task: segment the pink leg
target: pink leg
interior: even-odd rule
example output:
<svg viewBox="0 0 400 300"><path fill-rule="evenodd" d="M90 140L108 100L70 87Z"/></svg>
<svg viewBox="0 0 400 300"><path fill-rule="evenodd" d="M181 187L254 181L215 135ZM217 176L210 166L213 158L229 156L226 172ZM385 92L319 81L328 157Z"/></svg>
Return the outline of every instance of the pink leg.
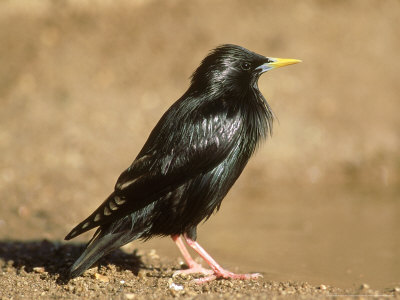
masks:
<svg viewBox="0 0 400 300"><path fill-rule="evenodd" d="M214 274L210 276L196 280L199 283L206 282L212 280L216 278L223 278L227 279L228 278L246 280L252 279L256 279L263 276L259 273L249 274L236 274L226 270L221 267L202 247L195 241L191 239L185 234L184 237L189 246L195 250L210 266L214 272Z"/></svg>
<svg viewBox="0 0 400 300"><path fill-rule="evenodd" d="M187 274L200 273L206 275L214 274L213 273L213 271L208 269L203 268L202 266L194 261L184 244L180 236L181 235L173 235L171 237L176 244L183 256L186 261L189 268L185 270L181 270L174 272L173 277L182 274Z"/></svg>

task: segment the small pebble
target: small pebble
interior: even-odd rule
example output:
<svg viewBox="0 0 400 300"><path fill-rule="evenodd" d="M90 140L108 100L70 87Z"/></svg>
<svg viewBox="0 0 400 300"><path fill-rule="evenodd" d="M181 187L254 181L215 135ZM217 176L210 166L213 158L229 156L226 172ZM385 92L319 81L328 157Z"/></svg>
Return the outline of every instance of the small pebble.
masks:
<svg viewBox="0 0 400 300"><path fill-rule="evenodd" d="M370 286L368 284L364 283L360 286L360 289L364 290L369 289L370 289Z"/></svg>
<svg viewBox="0 0 400 300"><path fill-rule="evenodd" d="M147 276L147 272L144 270L140 270L138 273L138 278L141 279L145 279Z"/></svg>
<svg viewBox="0 0 400 300"><path fill-rule="evenodd" d="M109 282L109 278L106 276L102 275L98 273L95 273L94 276L94 278L102 282Z"/></svg>
<svg viewBox="0 0 400 300"><path fill-rule="evenodd" d="M44 273L45 271L44 267L34 267L33 270L35 272L41 274L39 273Z"/></svg>
<svg viewBox="0 0 400 300"><path fill-rule="evenodd" d="M184 287L182 285L178 285L172 282L169 286L170 289L174 289L175 291L179 291L183 290Z"/></svg>
<svg viewBox="0 0 400 300"><path fill-rule="evenodd" d="M158 254L157 254L155 249L151 249L148 254L149 257L153 259L158 259L160 258Z"/></svg>

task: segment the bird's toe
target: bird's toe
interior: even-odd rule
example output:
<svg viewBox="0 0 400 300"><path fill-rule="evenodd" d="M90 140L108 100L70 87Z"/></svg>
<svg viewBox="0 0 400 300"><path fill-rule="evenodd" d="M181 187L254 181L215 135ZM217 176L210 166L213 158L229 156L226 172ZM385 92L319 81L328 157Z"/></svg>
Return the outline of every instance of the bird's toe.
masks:
<svg viewBox="0 0 400 300"><path fill-rule="evenodd" d="M199 264L194 264L196 265L193 265L189 268L188 269L175 271L172 276L175 277L180 275L199 274L206 275L210 275L214 274L214 271L203 267Z"/></svg>

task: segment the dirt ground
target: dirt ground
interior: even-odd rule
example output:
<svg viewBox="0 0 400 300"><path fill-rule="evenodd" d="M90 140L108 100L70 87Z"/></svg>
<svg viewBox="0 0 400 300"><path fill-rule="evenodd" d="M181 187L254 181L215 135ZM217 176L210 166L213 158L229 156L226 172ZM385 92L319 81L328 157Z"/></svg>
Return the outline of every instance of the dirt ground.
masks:
<svg viewBox="0 0 400 300"><path fill-rule="evenodd" d="M37 298L93 298L102 296L125 299L170 298L176 297L201 299L270 298L332 298L336 295L387 297L400 297L400 134L400 99L400 2L395 0L316 1L225 1L221 0L129 1L20 0L0 1L0 299ZM263 273L264 279L247 282L220 280L199 286L191 283L191 278L171 278L173 271L182 267L178 251L169 239L154 239L145 243L135 242L101 260L100 265L67 284L61 275L79 254L93 232L85 234L69 243L63 241L64 236L79 222L96 208L111 191L118 176L134 159L160 115L187 89L189 76L209 50L222 43L238 44L264 55L302 59L304 63L266 73L258 84L277 116L273 137L261 147L222 204L221 210L206 223L199 226L199 242L224 266L234 271Z"/></svg>
<svg viewBox="0 0 400 300"><path fill-rule="evenodd" d="M285 282L258 280L247 281L233 280L219 280L200 285L194 282L192 276L180 276L172 277L173 272L182 268L179 262L160 257L155 251L127 253L123 251L117 251L103 259L97 267L89 269L84 275L67 282L58 274L65 270L65 263L72 263L72 256L78 255L83 248L77 245L63 245L44 240L40 242L23 243L19 242L0 244L1 266L1 273L0 280L2 299L27 298L31 299L52 298L95 298L102 297L124 299L166 299L180 297L188 299L236 299L305 298L331 299L335 297L352 295L361 299L365 296L380 298L393 296L400 299L400 289L380 291L371 289L366 283L357 289L342 289L324 285L314 286L304 282Z"/></svg>

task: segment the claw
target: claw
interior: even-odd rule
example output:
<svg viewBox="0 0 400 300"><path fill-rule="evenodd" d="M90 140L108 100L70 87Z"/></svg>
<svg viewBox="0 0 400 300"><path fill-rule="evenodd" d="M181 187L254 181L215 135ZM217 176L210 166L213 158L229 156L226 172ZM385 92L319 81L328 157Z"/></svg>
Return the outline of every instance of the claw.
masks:
<svg viewBox="0 0 400 300"><path fill-rule="evenodd" d="M183 274L187 275L191 274L195 274L210 275L215 273L212 270L204 268L199 264L195 263L197 264L192 264L192 266L188 269L175 271L172 276L175 277Z"/></svg>
<svg viewBox="0 0 400 300"><path fill-rule="evenodd" d="M244 274L236 274L232 272L222 269L223 270L218 270L214 273L217 277L218 278L231 279L248 280L261 278L263 277L260 273Z"/></svg>
<svg viewBox="0 0 400 300"><path fill-rule="evenodd" d="M215 280L217 277L215 275L211 275L209 276L208 276L200 278L194 279L193 282L197 284L203 284L210 281Z"/></svg>
<svg viewBox="0 0 400 300"><path fill-rule="evenodd" d="M214 272L210 270L207 271L211 271L210 275L200 278L195 279L192 281L198 284L203 284L210 281L215 280L219 278L228 279L249 280L261 278L263 277L262 275L258 273L248 274L236 274L226 270L221 270Z"/></svg>

